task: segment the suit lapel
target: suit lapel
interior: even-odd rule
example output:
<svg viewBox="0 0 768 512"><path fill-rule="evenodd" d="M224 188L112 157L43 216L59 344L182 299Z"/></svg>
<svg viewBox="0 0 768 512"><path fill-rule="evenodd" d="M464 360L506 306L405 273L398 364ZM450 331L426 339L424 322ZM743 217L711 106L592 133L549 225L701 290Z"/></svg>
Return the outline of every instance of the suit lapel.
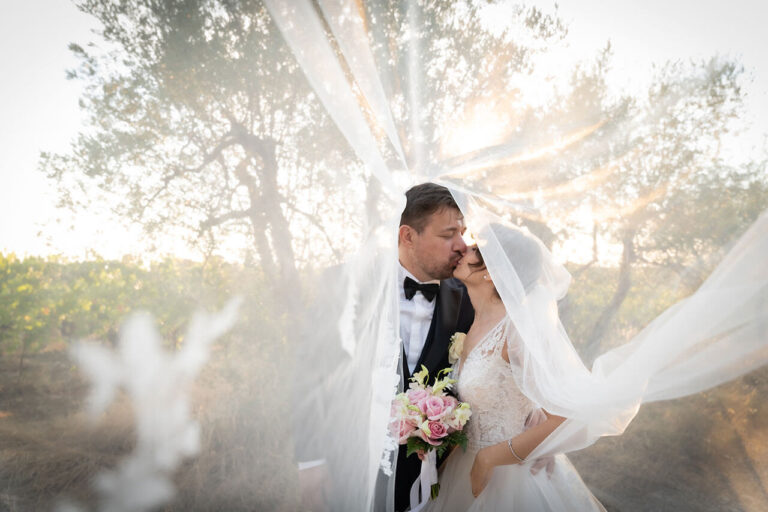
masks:
<svg viewBox="0 0 768 512"><path fill-rule="evenodd" d="M417 372L423 363L432 373L440 369L439 366L447 353L449 337L454 333L457 324L459 308L462 294L461 289L456 287L449 281L445 279L441 284L435 306L435 310L425 344L416 367Z"/></svg>
<svg viewBox="0 0 768 512"><path fill-rule="evenodd" d="M409 386L408 384L411 377L406 355L404 347L402 347L401 354L401 369L400 367L402 378L402 387L403 391L407 390ZM418 371L418 366L415 370Z"/></svg>

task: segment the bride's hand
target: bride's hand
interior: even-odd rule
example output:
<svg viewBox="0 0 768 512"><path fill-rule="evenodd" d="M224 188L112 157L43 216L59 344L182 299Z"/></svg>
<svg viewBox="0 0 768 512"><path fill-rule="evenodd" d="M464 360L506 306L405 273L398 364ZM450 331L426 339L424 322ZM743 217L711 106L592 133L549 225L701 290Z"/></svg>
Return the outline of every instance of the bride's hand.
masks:
<svg viewBox="0 0 768 512"><path fill-rule="evenodd" d="M547 455L549 456L542 457L535 460L530 469L530 473L535 476L542 468L546 468L546 473L548 477L551 477L554 471L555 467L555 457L551 455Z"/></svg>
<svg viewBox="0 0 768 512"><path fill-rule="evenodd" d="M477 498L487 485L492 475L493 467L488 461L484 454L485 449L481 449L476 455L474 461L470 474L470 478L472 491L474 497Z"/></svg>

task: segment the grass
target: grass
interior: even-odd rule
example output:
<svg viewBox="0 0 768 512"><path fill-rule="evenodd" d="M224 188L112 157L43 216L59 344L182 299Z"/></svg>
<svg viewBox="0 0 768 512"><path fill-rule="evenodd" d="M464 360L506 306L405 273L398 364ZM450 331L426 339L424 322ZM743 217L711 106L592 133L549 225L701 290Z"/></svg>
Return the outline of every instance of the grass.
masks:
<svg viewBox="0 0 768 512"><path fill-rule="evenodd" d="M93 476L100 470L113 467L121 457L129 453L134 445L133 415L125 397L120 397L97 423L90 422L81 411L87 386L62 351L30 355L21 379L17 379L14 359L0 362L0 510L50 510L62 499L94 505L96 500L92 485ZM259 359L242 358L237 361L251 361L253 370L248 375L261 375L258 383L243 381L241 386L233 385L232 362L221 351L209 365L192 392L197 417L202 427L202 450L198 457L183 464L176 473L177 497L165 510L268 510L296 510L296 478L288 429L272 416L285 402L269 379L273 377L269 372L258 372Z"/></svg>
<svg viewBox="0 0 768 512"><path fill-rule="evenodd" d="M585 481L610 512L657 511L768 511L768 411L764 397L768 396L768 368L763 368L735 381L688 398L644 405L623 436L602 439L593 447L570 455ZM62 351L30 355L21 379L17 379L14 357L0 362L0 511L52 510L57 500L65 498L84 503L96 503L90 480L99 470L111 467L134 446L132 411L124 399L119 399L97 424L91 424L81 412L87 386ZM218 351L192 391L197 416L202 426L202 450L200 456L183 464L175 476L179 494L166 511L227 510L298 510L296 474L292 460L290 429L274 418L287 417L288 400L280 389L281 360L268 360L253 349Z"/></svg>

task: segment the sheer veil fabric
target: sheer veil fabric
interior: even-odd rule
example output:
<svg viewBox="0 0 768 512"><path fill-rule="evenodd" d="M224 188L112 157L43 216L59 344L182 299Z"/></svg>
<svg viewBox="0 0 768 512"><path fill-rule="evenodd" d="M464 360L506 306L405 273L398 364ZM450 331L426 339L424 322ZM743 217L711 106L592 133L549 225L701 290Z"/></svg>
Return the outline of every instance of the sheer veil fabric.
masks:
<svg viewBox="0 0 768 512"><path fill-rule="evenodd" d="M310 328L311 343L326 343L340 354L327 365L315 361L314 370L297 375L295 385L306 391L293 409L298 439L315 450L312 454L297 453L297 459L323 459L330 469L330 510L375 510L384 493L391 508L394 441L388 433L389 403L397 390L399 357L397 287L397 228L406 188L427 180L450 188L476 240L518 335L511 364L518 387L527 397L550 412L568 418L530 457L581 450L603 436L621 434L645 402L671 399L699 392L744 374L768 362L768 213L760 216L694 294L668 309L628 342L597 357L590 370L583 362L558 317L558 303L567 293L571 277L540 239L520 227L509 237L510 218L538 210L536 205L511 198L505 191L528 178L516 178L520 162L543 161L537 171L543 183L568 186L575 178L545 170L557 148L544 150L533 134L522 134L446 158L434 136L441 119L431 119L425 106L451 100L423 82L430 69L424 65L428 48L423 47L421 2L363 3L351 0L288 1L265 0L266 6L314 90L369 177L365 208L360 211L365 227L358 249L335 273L333 293L324 295L318 308L335 308L328 341ZM607 123L589 114L568 121L568 140L588 143ZM403 59L395 63L385 57L392 44L406 45L398 50ZM387 31L396 31L402 36L395 42ZM535 261L529 260L531 243L536 249ZM444 66L462 67L462 62L444 62ZM312 426L304 436L301 426Z"/></svg>

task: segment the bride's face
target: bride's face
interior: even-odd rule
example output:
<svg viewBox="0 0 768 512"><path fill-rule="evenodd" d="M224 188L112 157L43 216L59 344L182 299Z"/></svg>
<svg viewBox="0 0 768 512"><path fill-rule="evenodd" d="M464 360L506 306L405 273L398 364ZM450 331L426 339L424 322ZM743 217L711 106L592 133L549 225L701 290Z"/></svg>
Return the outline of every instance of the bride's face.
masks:
<svg viewBox="0 0 768 512"><path fill-rule="evenodd" d="M473 244L467 248L467 250L463 257L460 259L454 271L453 276L466 284L474 283L476 281L482 281L482 276L485 272L485 268L476 266L480 263L479 250L477 245Z"/></svg>

